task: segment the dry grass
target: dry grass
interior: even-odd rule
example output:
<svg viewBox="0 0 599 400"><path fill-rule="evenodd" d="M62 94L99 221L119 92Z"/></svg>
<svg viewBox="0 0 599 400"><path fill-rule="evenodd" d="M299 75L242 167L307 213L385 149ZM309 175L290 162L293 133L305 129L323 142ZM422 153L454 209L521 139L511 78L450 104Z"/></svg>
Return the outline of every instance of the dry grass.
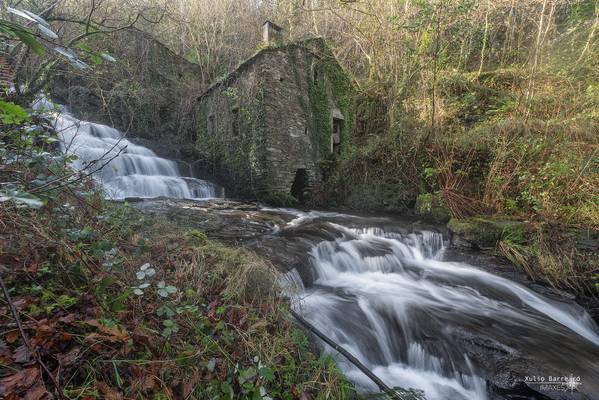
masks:
<svg viewBox="0 0 599 400"><path fill-rule="evenodd" d="M205 398L223 395L224 385L238 396L250 396L264 386L272 398L312 396L316 398L350 398L352 390L329 359L320 359L312 352L306 336L288 319L287 304L280 299L275 284L276 270L270 263L251 252L210 241L200 232L185 232L166 221L146 219L135 210L120 204L105 203L100 196L79 195L68 189L40 210L18 208L9 202L0 203L0 236L2 272L34 347L51 374L29 374L25 381L18 371L29 371L27 362L18 356L22 340L13 337L14 320L5 301L0 303L0 326L4 335L9 334L8 346L0 356L6 368L0 374L1 382L20 382L17 386L4 386L2 395L11 400L39 390L69 397L138 398ZM132 293L132 288L142 283L135 275L146 262L157 271L140 297ZM176 292L162 298L157 289L159 280L177 288ZM176 331L166 332L167 326L176 326ZM52 377L57 381L57 389L51 385Z"/></svg>

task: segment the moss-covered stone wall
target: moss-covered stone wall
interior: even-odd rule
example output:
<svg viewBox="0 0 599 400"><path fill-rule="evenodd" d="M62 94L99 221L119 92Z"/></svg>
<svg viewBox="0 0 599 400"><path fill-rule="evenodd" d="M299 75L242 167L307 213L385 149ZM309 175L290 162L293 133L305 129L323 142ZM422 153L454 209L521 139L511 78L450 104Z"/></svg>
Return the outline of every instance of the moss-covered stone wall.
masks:
<svg viewBox="0 0 599 400"><path fill-rule="evenodd" d="M276 203L289 204L309 193L311 186L322 182L321 162L332 156L333 115L343 120L340 143L335 152L347 151L351 143L351 134L354 124L354 97L351 83L321 38L262 50L231 74L211 87L198 101L198 133L195 146L200 157L209 160L208 166L233 195L252 197ZM297 177L306 174L301 188L292 190Z"/></svg>
<svg viewBox="0 0 599 400"><path fill-rule="evenodd" d="M179 56L147 33L134 29L126 29L110 35L110 40L95 39L93 35L85 44L86 48L97 49L112 54L117 60L113 63L100 60L101 64L94 64L92 71L76 75L66 66L55 75L50 85L51 94L56 100L65 105L82 119L108 124L128 133L133 137L149 139L172 148L181 149L185 153L193 139L194 124L193 113L196 98L202 91L202 84L200 80L201 68Z"/></svg>

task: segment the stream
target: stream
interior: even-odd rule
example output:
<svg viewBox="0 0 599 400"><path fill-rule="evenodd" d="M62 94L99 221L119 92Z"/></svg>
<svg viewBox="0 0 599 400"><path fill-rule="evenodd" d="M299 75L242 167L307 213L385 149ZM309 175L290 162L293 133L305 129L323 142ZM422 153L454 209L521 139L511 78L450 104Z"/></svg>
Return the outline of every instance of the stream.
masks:
<svg viewBox="0 0 599 400"><path fill-rule="evenodd" d="M329 337L349 351L388 385L421 390L427 400L494 399L599 399L599 329L587 312L566 296L552 290L534 291L527 279L499 275L495 262L474 254L474 262L466 262L452 251L443 227L422 225L417 221L387 216L364 216L325 212L268 208L216 198L225 195L219 186L194 177L181 175L176 162L159 157L151 150L126 139L118 130L103 125L79 120L63 110L54 116L63 152L77 156L72 166L87 173L103 167L92 175L104 188L109 199L144 198L134 204L147 214L163 215L186 226L203 229L212 237L251 248L274 262L283 272L281 285L293 308ZM324 352L332 354L345 374L361 392L375 392L377 388L366 376L327 346L318 342Z"/></svg>
<svg viewBox="0 0 599 400"><path fill-rule="evenodd" d="M181 175L177 162L156 156L155 152L146 147L138 145L127 139L123 133L116 129L102 124L80 120L68 112L64 107L54 104L44 96L40 96L33 105L34 110L48 110L59 135L62 152L76 157L72 164L75 169L92 174L93 178L103 187L107 197L115 200L129 197L152 198L161 196L177 198L207 198L222 197L225 193L220 186L194 177Z"/></svg>
<svg viewBox="0 0 599 400"><path fill-rule="evenodd" d="M597 326L581 308L566 302L552 300L519 284L464 263L444 260L445 243L441 233L426 230L407 233L391 229L382 229L367 223L367 227L354 227L328 221L328 228L337 233L336 238L315 243L309 251L309 261L314 281L306 288L295 269L287 273L286 278L295 309L330 338L347 349L388 385L423 390L427 399L486 399L490 397L487 379L501 370L495 364L525 362L531 377L571 377L597 396L599 370L599 339ZM348 377L365 390L376 391L371 381L354 366L340 359L340 365ZM557 383L552 389L564 389Z"/></svg>

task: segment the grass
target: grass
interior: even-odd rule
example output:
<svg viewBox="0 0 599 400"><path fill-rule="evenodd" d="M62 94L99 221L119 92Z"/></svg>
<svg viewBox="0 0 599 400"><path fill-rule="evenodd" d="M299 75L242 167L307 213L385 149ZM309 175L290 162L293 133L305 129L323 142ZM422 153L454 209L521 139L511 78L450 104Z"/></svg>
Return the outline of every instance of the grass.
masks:
<svg viewBox="0 0 599 400"><path fill-rule="evenodd" d="M583 61L572 63L572 53L580 55L579 43L565 37L554 43L533 75L527 64L490 67L481 73L449 68L440 72L436 96L436 130L430 132L429 85L425 82L412 81L412 91L397 104L387 102L388 126L376 131L357 132L354 138L356 149L328 167L328 181L324 184L322 204L342 204L352 207L401 210L422 206L423 196L437 196L437 204L443 204L454 219L478 216L526 221L529 226L526 239L518 242L504 240L498 250L533 277L555 286L596 294L592 284L599 271L598 249L579 248L580 240L573 237L587 231L599 232L599 143L597 47ZM367 109L377 103L368 96L362 96L368 104L358 106ZM369 126L367 122L359 120L357 126ZM384 96L373 96L385 104Z"/></svg>
<svg viewBox="0 0 599 400"><path fill-rule="evenodd" d="M312 352L306 336L289 321L286 304L278 298L275 283L276 270L271 264L248 251L230 248L202 237L198 231L184 232L162 220L149 221L125 204L108 204L96 195L89 197L66 195L56 203L79 204L71 207L47 206L39 210L20 209L7 202L1 204L4 279L34 351L55 377L58 387L53 387L48 377L39 372L30 383L21 377L18 385L8 385L16 374L36 364L32 356L19 356L26 342L15 332L13 317L5 300L0 305L0 323L3 339L2 376L6 398L30 394L39 387L70 398L254 398L260 394L273 398L292 399L307 395L317 398L348 398L353 391L328 358L321 359ZM154 271L153 275L139 279L144 264ZM162 296L159 291L162 280L172 293ZM140 295L133 293L134 288L143 288Z"/></svg>
<svg viewBox="0 0 599 400"><path fill-rule="evenodd" d="M304 332L296 328L288 315L288 304L279 298L276 283L277 272L273 265L250 251L229 247L211 240L200 230L185 230L161 218L149 219L126 203L107 202L90 179L73 174L62 159L49 155L50 142L28 137L26 120L1 126L0 143L0 275L7 292L0 299L0 397L37 399L49 395L56 398L85 399L103 398L200 399L336 399L355 398L354 389L341 375L331 357L318 357Z"/></svg>

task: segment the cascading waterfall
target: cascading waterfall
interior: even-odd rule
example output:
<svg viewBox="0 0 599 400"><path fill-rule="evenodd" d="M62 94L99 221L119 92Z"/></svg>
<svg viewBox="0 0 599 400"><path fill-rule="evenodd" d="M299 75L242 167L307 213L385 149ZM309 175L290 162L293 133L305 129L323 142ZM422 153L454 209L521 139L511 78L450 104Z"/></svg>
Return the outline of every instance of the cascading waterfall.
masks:
<svg viewBox="0 0 599 400"><path fill-rule="evenodd" d="M207 198L222 197L224 191L219 186L207 181L191 177L181 176L176 162L159 157L151 150L143 146L137 145L124 138L122 132L102 124L79 120L62 108L59 112L54 112L58 108L44 97L39 97L33 108L51 110L57 132L59 132L61 148L64 153L76 156L73 167L86 173L93 173L92 177L102 185L108 198L119 199L130 197L152 198L161 196L177 198Z"/></svg>
<svg viewBox="0 0 599 400"><path fill-rule="evenodd" d="M388 385L423 390L427 399L459 400L486 399L490 396L484 373L469 356L465 337L481 337L507 353L527 354L539 365L552 367L556 373L573 373L594 390L593 383L599 371L599 330L588 314L578 307L551 300L514 282L462 263L441 261L444 248L442 235L434 232L404 233L387 232L380 228L351 229L329 222L329 227L340 235L339 239L317 243L310 252L314 283L305 289L296 270L292 270L282 282L286 292L293 300L294 308L329 337L347 349ZM354 366L337 356L343 372L364 391L377 391L373 383ZM335 354L333 350L325 346L325 351Z"/></svg>

